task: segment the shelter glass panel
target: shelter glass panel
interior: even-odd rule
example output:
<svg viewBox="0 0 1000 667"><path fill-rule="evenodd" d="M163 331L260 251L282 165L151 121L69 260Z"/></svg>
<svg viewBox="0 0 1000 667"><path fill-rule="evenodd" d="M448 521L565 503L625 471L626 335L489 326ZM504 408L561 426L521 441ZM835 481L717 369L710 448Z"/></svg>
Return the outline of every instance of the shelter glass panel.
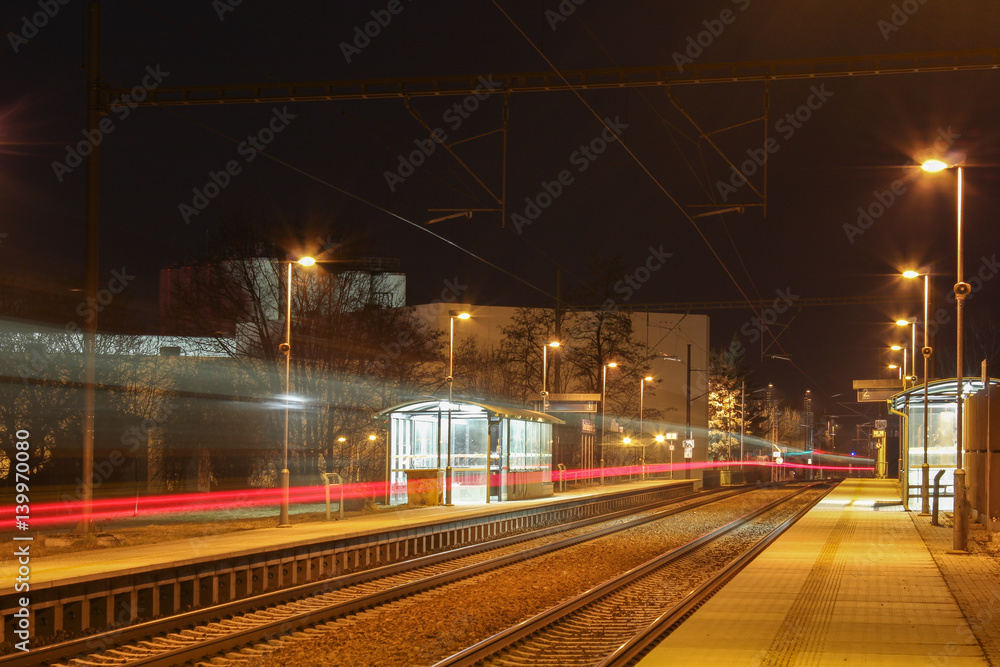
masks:
<svg viewBox="0 0 1000 667"><path fill-rule="evenodd" d="M956 408L954 403L931 403L928 415L928 437L927 460L929 469L930 492L933 497L933 483L936 475L941 469L946 470L941 480L942 494L940 501L940 509L949 511L953 510L953 498L944 496L953 494L954 472L956 461ZM910 401L908 414L907 445L907 489L910 500L909 507L919 507L922 485L922 466L924 462L923 440L924 436L924 407L922 402Z"/></svg>
<svg viewBox="0 0 1000 667"><path fill-rule="evenodd" d="M527 423L519 420L510 420L510 449L509 468L511 472L525 469L526 459L526 431Z"/></svg>

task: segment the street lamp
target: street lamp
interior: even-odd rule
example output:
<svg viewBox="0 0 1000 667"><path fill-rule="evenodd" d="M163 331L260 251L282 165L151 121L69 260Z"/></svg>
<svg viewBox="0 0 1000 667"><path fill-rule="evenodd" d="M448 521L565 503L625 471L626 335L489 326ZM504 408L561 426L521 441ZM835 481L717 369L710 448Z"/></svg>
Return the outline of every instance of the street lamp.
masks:
<svg viewBox="0 0 1000 667"><path fill-rule="evenodd" d="M653 376L648 376L640 379L640 405L639 416L640 420L639 437L642 448L641 471L641 480L645 481L645 444L643 428L643 411L644 389L645 383L653 381Z"/></svg>
<svg viewBox="0 0 1000 667"><path fill-rule="evenodd" d="M935 172L954 167L957 173L956 236L957 277L954 289L956 300L956 433L956 469L954 475L955 494L953 550L959 552L967 552L968 534L969 529L966 496L966 473L962 467L963 451L963 386L964 382L963 361L963 324L965 299L971 291L971 286L963 280L963 258L962 235L963 211L963 158L949 164L941 160L927 160L921 166L925 171Z"/></svg>
<svg viewBox="0 0 1000 667"><path fill-rule="evenodd" d="M921 468L922 473L921 486L921 517L930 515L928 448L929 402L928 394L929 376L929 361L932 354L932 349L929 344L929 273L909 270L902 273L905 278L912 279L920 277L924 277L924 293L923 342L922 355L924 360L923 379L923 461Z"/></svg>
<svg viewBox="0 0 1000 667"><path fill-rule="evenodd" d="M333 457L333 448L331 445L330 461L327 466L328 472L331 472ZM337 442L343 447L346 442L346 437L341 436L337 438ZM348 480L352 480L353 476L350 466L349 465L348 476ZM350 456L349 460L353 463L353 456Z"/></svg>
<svg viewBox="0 0 1000 667"><path fill-rule="evenodd" d="M670 459L669 458L670 465L670 479L673 480L673 451L674 447L672 442L669 447L670 455L669 453ZM655 436L655 441L661 445L665 440L665 435L659 434Z"/></svg>
<svg viewBox="0 0 1000 667"><path fill-rule="evenodd" d="M285 394L283 468L280 475L281 493L279 527L291 527L289 520L289 481L290 473L288 467L289 406L291 399L290 389L291 317L292 298L293 264L298 264L305 267L313 266L317 261L313 257L305 256L294 262L287 262L286 322L286 341L279 346L279 351L285 355Z"/></svg>
<svg viewBox="0 0 1000 667"><path fill-rule="evenodd" d="M472 316L467 312L453 310L449 311L450 319L449 362L449 371L446 381L449 387L448 416L448 435L447 448L446 471L445 505L452 506L452 467L451 463L452 441L452 422L453 372L454 326L454 319L467 320Z"/></svg>
<svg viewBox="0 0 1000 667"><path fill-rule="evenodd" d="M601 434L600 443L601 447L600 458L600 483L604 484L604 467L605 463L604 454L604 444L606 425L605 419L606 389L607 368L615 368L619 365L615 362L610 362L602 365L601 422Z"/></svg>
<svg viewBox="0 0 1000 667"><path fill-rule="evenodd" d="M548 404L547 377L547 352L548 348L558 348L561 344L557 341L553 341L543 345L543 378L542 401L543 412L547 412Z"/></svg>
<svg viewBox="0 0 1000 667"><path fill-rule="evenodd" d="M898 376L902 381L903 373L903 368L896 364L890 364L886 367L891 370L898 370Z"/></svg>

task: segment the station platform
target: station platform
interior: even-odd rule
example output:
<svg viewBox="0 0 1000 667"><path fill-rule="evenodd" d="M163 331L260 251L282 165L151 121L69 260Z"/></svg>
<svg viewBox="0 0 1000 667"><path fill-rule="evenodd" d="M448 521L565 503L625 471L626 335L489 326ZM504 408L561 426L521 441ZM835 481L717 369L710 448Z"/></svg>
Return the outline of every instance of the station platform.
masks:
<svg viewBox="0 0 1000 667"><path fill-rule="evenodd" d="M955 666L999 664L1000 587L995 560L985 554L950 555L952 528L929 526L929 518L902 511L898 486L893 480L847 479L742 571L639 663L644 667L685 664L766 666L771 665L944 665ZM970 602L962 601L963 588L969 594Z"/></svg>

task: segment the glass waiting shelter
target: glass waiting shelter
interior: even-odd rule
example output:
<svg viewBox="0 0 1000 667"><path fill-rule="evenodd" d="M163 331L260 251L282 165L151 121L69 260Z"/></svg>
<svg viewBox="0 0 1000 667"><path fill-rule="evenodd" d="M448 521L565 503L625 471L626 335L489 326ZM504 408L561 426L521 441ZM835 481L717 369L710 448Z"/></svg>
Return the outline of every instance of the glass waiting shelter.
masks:
<svg viewBox="0 0 1000 667"><path fill-rule="evenodd" d="M929 382L927 389L927 460L929 471L930 493L933 497L934 480L939 471L944 470L940 483L942 491L939 508L943 511L953 511L954 471L957 463L956 402L957 381L953 378ZM902 417L900 449L901 453L901 479L903 504L907 509L919 511L921 506L922 468L924 461L924 388L922 384L893 396L888 401L892 412ZM966 377L963 386L963 395L967 398L984 387L982 380Z"/></svg>
<svg viewBox="0 0 1000 667"><path fill-rule="evenodd" d="M452 503L457 504L473 504L551 496L553 492L552 475L552 425L565 423L547 414L521 408L515 408L463 400L453 402L427 398L401 404L381 411L378 416L388 421L390 447L386 472L390 493L390 504L409 503L417 480L434 479L442 494L446 469L449 464L449 423L452 478Z"/></svg>

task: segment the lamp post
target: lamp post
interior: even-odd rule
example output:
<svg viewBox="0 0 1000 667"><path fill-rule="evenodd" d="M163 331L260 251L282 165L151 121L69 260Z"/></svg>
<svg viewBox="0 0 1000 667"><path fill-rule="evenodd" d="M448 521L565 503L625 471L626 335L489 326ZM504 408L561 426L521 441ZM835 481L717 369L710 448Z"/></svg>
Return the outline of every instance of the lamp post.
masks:
<svg viewBox="0 0 1000 667"><path fill-rule="evenodd" d="M904 376L908 377L912 376L915 380L916 374L916 328L917 318L913 317L908 319L901 319L896 321L897 326L911 326L911 335L910 374L906 374L904 368Z"/></svg>
<svg viewBox="0 0 1000 667"><path fill-rule="evenodd" d="M902 276L912 279L923 276L924 282L923 347L921 351L924 360L923 369L923 463L921 467L921 516L928 516L930 512L929 491L928 436L929 414L929 400L928 396L929 374L929 361L932 354L932 349L929 345L929 272L920 273L915 271L905 271Z"/></svg>
<svg viewBox="0 0 1000 667"><path fill-rule="evenodd" d="M600 454L600 482L603 486L604 480L604 467L605 463L604 454L604 447L606 424L605 419L606 409L606 386L607 368L617 368L617 362L610 362L602 365L602 382L601 405L601 432L600 445L601 449Z"/></svg>
<svg viewBox="0 0 1000 667"><path fill-rule="evenodd" d="M632 442L631 438L627 436L624 436L621 441L623 446L626 447L630 446ZM629 473L629 480L631 480L632 475L632 471L630 466Z"/></svg>
<svg viewBox="0 0 1000 667"><path fill-rule="evenodd" d="M446 381L449 387L448 418L447 426L448 430L445 493L445 505L452 506L452 465L451 461L452 445L452 423L453 373L454 324L455 318L466 320L472 316L467 312L450 310L449 371ZM489 494L489 480L487 475L487 494Z"/></svg>
<svg viewBox="0 0 1000 667"><path fill-rule="evenodd" d="M741 380L741 410L740 414L741 418L740 423L740 464L741 476L744 466L744 462L745 456L744 452L745 414L745 380Z"/></svg>
<svg viewBox="0 0 1000 667"><path fill-rule="evenodd" d="M903 376L903 372L902 367L896 364L890 364L886 367L890 370L896 370L898 374L898 379L902 380Z"/></svg>
<svg viewBox="0 0 1000 667"><path fill-rule="evenodd" d="M645 481L645 444L643 428L643 413L644 387L645 383L653 380L653 376L648 376L640 380L640 411L639 409L640 426L638 435L642 446L641 471L641 480Z"/></svg>
<svg viewBox="0 0 1000 667"><path fill-rule="evenodd" d="M306 267L312 266L317 262L314 258L306 256L301 258L295 262L289 261L287 265L286 322L286 338L284 343L280 345L279 350L285 355L285 394L283 467L280 474L281 492L279 527L291 527L289 520L289 482L290 474L288 466L289 408L291 399L290 390L291 315L292 299L293 264L297 263Z"/></svg>
<svg viewBox="0 0 1000 667"><path fill-rule="evenodd" d="M909 376L907 372L908 367L907 364L907 349L903 346L897 345L893 345L889 347L893 351L903 351L903 364L901 368L901 378L908 378Z"/></svg>
<svg viewBox="0 0 1000 667"><path fill-rule="evenodd" d="M543 345L543 378L542 401L543 412L547 412L548 404L547 377L547 348L558 348L561 344L557 341L553 341Z"/></svg>
<svg viewBox="0 0 1000 667"><path fill-rule="evenodd" d="M956 241L957 276L954 291L956 299L956 439L956 469L954 475L954 519L953 552L967 553L968 533L969 529L966 493L966 474L963 468L963 386L964 382L963 361L963 323L965 298L971 291L971 286L963 280L963 258L962 235L963 213L963 163L962 159L950 165L940 160L928 160L921 165L924 170L930 172L936 172L949 168L955 168L957 172Z"/></svg>

